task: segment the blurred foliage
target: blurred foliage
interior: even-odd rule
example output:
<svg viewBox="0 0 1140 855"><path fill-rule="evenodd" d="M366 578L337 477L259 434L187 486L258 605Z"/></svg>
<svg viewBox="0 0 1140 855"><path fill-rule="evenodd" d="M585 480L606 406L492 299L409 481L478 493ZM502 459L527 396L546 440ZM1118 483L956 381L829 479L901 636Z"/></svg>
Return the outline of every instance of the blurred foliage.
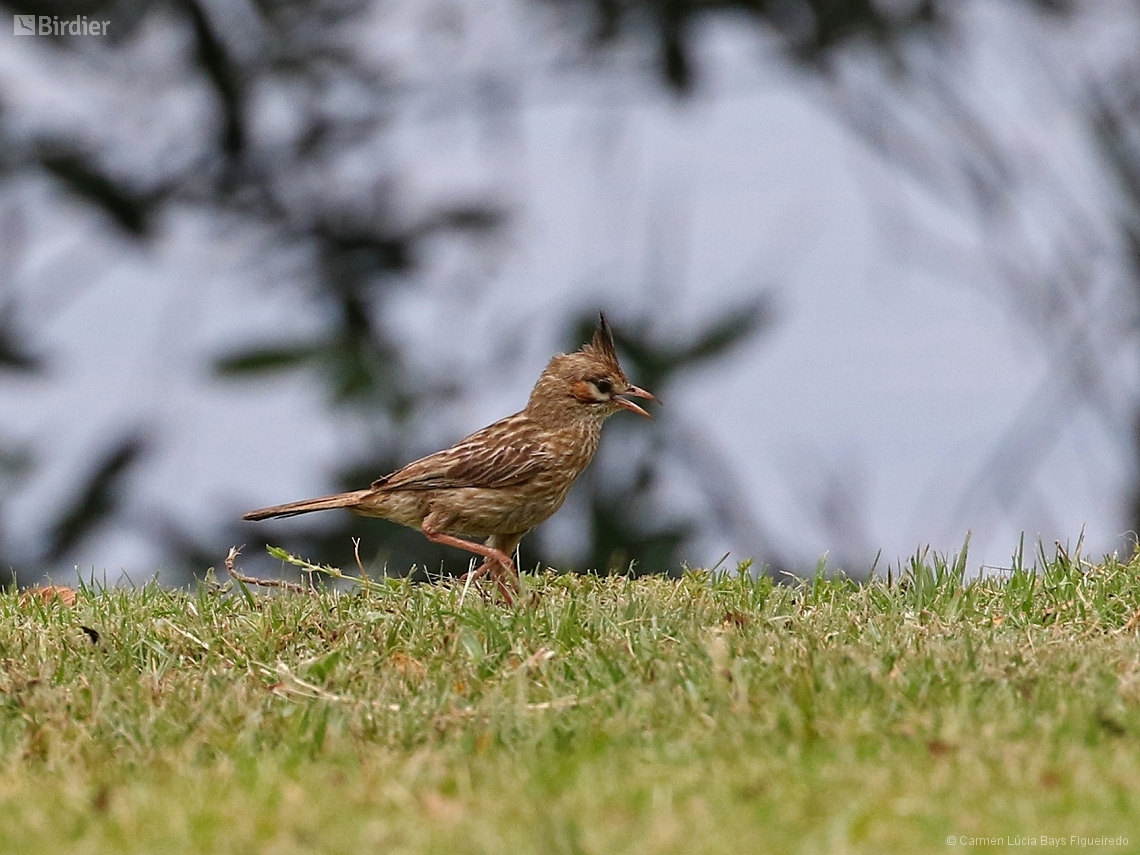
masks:
<svg viewBox="0 0 1140 855"><path fill-rule="evenodd" d="M651 38L656 44L660 75L669 86L681 93L690 91L698 74L694 61L693 30L699 17L735 12L774 32L792 60L824 71L834 50L854 39L864 40L875 49L897 57L894 47L900 38L917 31L927 31L943 24L942 4L929 0L906 3L882 3L871 0L695 0L545 0L569 8L591 20L594 45L603 46L624 38Z"/></svg>
<svg viewBox="0 0 1140 855"><path fill-rule="evenodd" d="M176 19L193 46L187 73L208 81L221 119L209 152L177 173L156 177L111 170L95 139L83 135L18 138L7 129L9 173L40 172L78 200L103 212L110 226L131 239L147 242L155 219L168 205L192 203L267 226L286 244L309 247L316 262L308 293L315 315L328 319L323 332L312 339L261 342L238 352L219 355L214 368L219 379L234 380L280 370L316 368L331 405L370 413L390 441L380 442L370 459L353 460L335 475L338 486L354 489L399 466L400 437L413 427L415 414L456 393L453 387L410 382L402 355L383 329L384 294L413 271L414 244L440 231L494 234L507 214L490 203L465 204L429 212L418 222L398 227L388 181L378 172L374 186L355 196L339 195L310 180L365 141L382 134L390 106L382 78L337 41L336 33L369 10L364 2L263 0L252 7L262 34L259 45L239 45L221 22L218 6L198 0L150 3L127 0L79 2L8 3L11 12L114 18L113 45L125 45L149 15L161 12ZM234 527L208 543L173 520L162 520L159 533L176 565L199 573L233 542L248 542L252 536L272 540L320 561L352 566L354 535L363 539L362 558L371 566L438 568L454 552L426 543L420 535L385 523L341 515L314 531L301 526ZM631 513L649 494L669 440L661 433L639 458L628 482L615 487L592 483L593 565L604 568L636 560L642 568L679 568L678 548L696 525L688 520L663 530L647 529ZM75 554L85 538L125 508L128 476L142 458L142 435L131 434L107 450L61 504L64 510L45 534L42 553L24 565L58 561ZM758 314L749 310L720 320L685 347L663 347L632 328L618 330L633 373L659 393L679 370L716 356L757 327ZM250 133L252 92L260 85L287 80L311 96L297 100L299 128L287 142L263 149ZM26 369L34 364L13 335L0 336L6 366ZM339 114L330 104L329 94L349 85L369 100ZM527 567L541 560L529 538L522 559ZM58 38L53 46L60 51L75 50L80 41ZM679 21L666 15L661 20L667 29ZM674 68L669 80L683 81Z"/></svg>
<svg viewBox="0 0 1140 855"><path fill-rule="evenodd" d="M1116 179L1121 203L1118 219L1121 244L1124 250L1133 298L1140 302L1140 55L1136 55L1130 65L1107 86L1098 87L1090 101L1090 122L1104 157ZM1130 496L1127 519L1133 538L1140 538L1140 482L1135 479ZM1140 407L1131 419L1134 453L1140 460Z"/></svg>
<svg viewBox="0 0 1140 855"><path fill-rule="evenodd" d="M0 371L27 373L33 373L42 368L42 363L32 350L23 331L17 327L15 307L10 300L7 305L0 306Z"/></svg>
<svg viewBox="0 0 1140 855"><path fill-rule="evenodd" d="M100 172L97 164L87 155L47 142L38 149L39 161L46 170L76 196L100 209L112 218L116 225L129 234L141 238L147 235L151 205L149 201Z"/></svg>
<svg viewBox="0 0 1140 855"><path fill-rule="evenodd" d="M126 436L116 442L98 458L90 475L78 483L76 493L51 529L46 561L55 562L71 552L75 546L94 530L109 521L121 508L123 489L121 483L146 449L146 439L138 432Z"/></svg>
<svg viewBox="0 0 1140 855"><path fill-rule="evenodd" d="M944 36L953 23L956 0L905 0L891 3L880 0L541 0L568 9L572 18L589 20L592 45L600 48L623 39L649 38L657 45L658 72L666 83L681 94L690 91L700 73L694 58L693 32L700 19L735 14L774 35L792 62L827 73L837 49L855 41L887 57L902 68L902 55L898 48L904 38L916 35ZM1076 4L1070 0L1024 0L1024 5L1046 14L1067 15Z"/></svg>
<svg viewBox="0 0 1140 855"><path fill-rule="evenodd" d="M0 226L0 379L14 375L25 377L43 374L44 361L36 352L28 332L20 321L18 300L5 294L14 291L12 278L21 247L21 237L6 219ZM0 509L33 473L34 459L31 450L21 444L0 435ZM10 584L15 579L17 562L13 551L6 541L5 532L0 525L0 585ZM6 161L0 145L0 182L4 176Z"/></svg>
<svg viewBox="0 0 1140 855"><path fill-rule="evenodd" d="M436 232L496 233L510 213L487 201L434 210L409 225L393 214L396 202L381 165L372 184L340 195L312 177L384 132L392 106L382 75L348 50L336 35L369 10L365 0L263 0L231 8L254 15L258 44L241 44L219 21L227 5L197 0L100 0L4 3L9 12L114 18L111 47L125 45L150 14L163 14L178 22L191 46L186 73L206 80L220 118L206 154L162 178L111 170L94 137L21 137L6 126L0 103L0 179L37 174L103 214L116 231L144 244L152 235L152 224L168 205L190 204L261 225L284 245L307 248L316 261L306 295L315 316L326 319L322 331L311 339L268 341L217 358L216 376L231 381L302 367L316 369L332 407L356 409L376 421L381 441L370 459L349 461L334 479L343 489L356 488L399 466L400 438L413 428L415 417L456 392L449 384L412 383L402 353L384 329L385 295L397 284L413 283L416 244ZM585 22L593 49L629 39L651 38L657 46L659 78L681 96L692 90L700 72L694 59L693 26L703 15L740 14L777 39L790 61L825 74L837 49L855 43L899 61L899 41L915 33L938 38L950 27L952 3L792 0L540 0L561 7L569 19ZM630 462L622 479L605 479L592 469L584 478L592 533L590 566L605 569L627 566L649 571L676 570L698 522L687 518L655 526L646 511L676 441L666 417L640 440L629 421L609 430ZM614 325L632 379L666 399L676 377L719 359L762 330L771 316L766 302L756 302L725 314L683 339L656 337L635 322ZM333 528L260 527L255 534L322 562L353 566L352 536L363 537L368 564L435 568L456 554L425 542L419 534L384 523L338 515ZM129 472L144 458L146 426L108 448L64 503L60 518L47 532L42 553L24 566L71 557L90 533L124 511ZM298 92L295 134L268 146L250 134L252 93L269 82L288 82ZM209 542L167 520L157 534L187 572L200 572L232 543L249 542L250 528L236 525ZM1121 148L1114 122L1127 120L1135 130L1136 110L1107 103L1096 120L1107 146L1120 155L1122 184L1136 176L1137 154ZM39 364L6 310L0 317L0 370L31 370ZM589 306L566 341L573 348L588 337L597 307ZM1036 0L1026 5L1045 13L1066 13L1071 5L1060 0ZM335 94L349 87L354 93L353 108L337 110ZM542 559L530 538L523 548L523 567ZM76 51L80 42L59 37L54 49ZM16 557L0 552L0 566L16 566ZM1134 221L1128 236L1139 246Z"/></svg>
<svg viewBox="0 0 1140 855"><path fill-rule="evenodd" d="M80 134L26 139L4 127L13 155L5 160L10 173L41 171L78 200L102 211L121 234L146 242L153 220L166 206L192 204L263 226L284 245L308 247L317 264L308 294L315 316L328 318L323 337L302 343L272 343L218 358L217 374L230 377L315 364L333 405L378 412L394 437L407 426L415 410L453 392L448 388L410 388L401 356L380 323L383 293L411 268L411 245L440 230L484 233L497 227L504 215L490 205L462 205L429 212L418 222L397 226L384 176L350 196L311 178L384 131L389 106L382 80L337 40L337 28L368 10L360 2L263 2L249 8L259 21L261 44L238 44L220 16L227 14L223 7L193 0L154 2L9 3L13 13L113 18L112 43L123 47L151 13L173 16L193 44L188 74L201 76L213 91L222 122L208 151L177 174L155 177L110 170L95 141ZM94 464L92 477L76 485L60 519L45 533L43 551L24 566L56 561L75 553L85 538L109 518L123 512L126 476L140 462L143 443L132 435ZM310 96L299 100L298 129L289 141L258 145L250 138L251 92L272 82L296 84ZM202 572L225 549L166 519L158 531L177 564L189 572ZM317 539L340 544L339 551L282 538L293 547L313 546L320 559L344 562L349 522L343 530ZM329 97L347 86L368 94L369 102L338 113ZM12 335L2 335L0 350L8 367L32 365ZM360 461L371 479L395 466L389 450L381 449L375 461ZM78 50L82 40L53 39L58 51ZM236 528L222 533L228 543L247 538L249 530ZM13 556L0 556L9 567L17 563ZM387 526L382 541L394 539Z"/></svg>

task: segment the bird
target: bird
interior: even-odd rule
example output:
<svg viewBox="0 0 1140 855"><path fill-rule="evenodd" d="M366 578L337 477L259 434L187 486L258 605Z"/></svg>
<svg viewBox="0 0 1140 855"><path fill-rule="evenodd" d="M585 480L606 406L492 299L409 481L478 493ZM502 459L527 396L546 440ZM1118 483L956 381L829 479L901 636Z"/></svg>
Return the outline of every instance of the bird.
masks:
<svg viewBox="0 0 1140 855"><path fill-rule="evenodd" d="M622 409L652 418L633 398L659 403L653 394L630 383L619 362L611 329L603 312L591 341L574 353L554 355L532 389L525 408L472 434L452 446L412 462L362 489L258 509L242 515L249 522L341 508L369 517L377 517L420 530L429 541L469 551L485 559L470 579L489 573L509 603L521 585L512 555L524 535L559 510L575 481L595 457L603 422Z"/></svg>

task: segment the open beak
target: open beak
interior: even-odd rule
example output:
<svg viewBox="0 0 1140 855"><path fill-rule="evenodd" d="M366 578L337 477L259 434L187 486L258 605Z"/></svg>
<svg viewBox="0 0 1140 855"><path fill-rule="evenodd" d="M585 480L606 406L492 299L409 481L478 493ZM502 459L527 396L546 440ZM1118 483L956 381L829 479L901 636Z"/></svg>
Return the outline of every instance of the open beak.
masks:
<svg viewBox="0 0 1140 855"><path fill-rule="evenodd" d="M620 395L613 398L613 402L619 406L626 409L652 419L651 415L641 407L624 397L624 395L657 402L656 396L636 386L632 386Z"/></svg>

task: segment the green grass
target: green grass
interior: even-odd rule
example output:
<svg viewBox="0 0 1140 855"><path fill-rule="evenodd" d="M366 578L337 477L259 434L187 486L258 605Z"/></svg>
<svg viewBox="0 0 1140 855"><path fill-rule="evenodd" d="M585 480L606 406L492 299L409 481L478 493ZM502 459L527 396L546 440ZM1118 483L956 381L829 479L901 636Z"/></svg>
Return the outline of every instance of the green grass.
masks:
<svg viewBox="0 0 1140 855"><path fill-rule="evenodd" d="M902 571L862 584L826 578L779 586L767 578L691 573L680 579L529 575L524 600L512 608L458 586L385 582L363 591L271 594L203 585L196 591L84 589L74 608L0 594L0 852L319 852L562 853L945 852L947 836L1003 839L954 845L955 852L1042 850L1050 838L1128 838L1083 851L1140 851L1140 644L1132 620L1140 606L1140 564L1108 559L1097 565L1061 553L1032 567L964 583L963 563L920 555ZM1037 845L1009 846L1016 837L1036 839Z"/></svg>

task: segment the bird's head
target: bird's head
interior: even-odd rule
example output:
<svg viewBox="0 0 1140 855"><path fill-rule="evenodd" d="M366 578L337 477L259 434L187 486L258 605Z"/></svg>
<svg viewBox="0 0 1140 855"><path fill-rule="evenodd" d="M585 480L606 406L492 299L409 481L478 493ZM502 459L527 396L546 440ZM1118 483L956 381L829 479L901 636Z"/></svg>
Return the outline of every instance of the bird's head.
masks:
<svg viewBox="0 0 1140 855"><path fill-rule="evenodd" d="M538 410L568 412L603 419L623 408L650 418L644 409L629 399L630 397L653 401L657 400L652 394L631 384L619 364L611 331L603 313L592 341L574 353L557 355L552 358L532 391L527 409L532 412Z"/></svg>

